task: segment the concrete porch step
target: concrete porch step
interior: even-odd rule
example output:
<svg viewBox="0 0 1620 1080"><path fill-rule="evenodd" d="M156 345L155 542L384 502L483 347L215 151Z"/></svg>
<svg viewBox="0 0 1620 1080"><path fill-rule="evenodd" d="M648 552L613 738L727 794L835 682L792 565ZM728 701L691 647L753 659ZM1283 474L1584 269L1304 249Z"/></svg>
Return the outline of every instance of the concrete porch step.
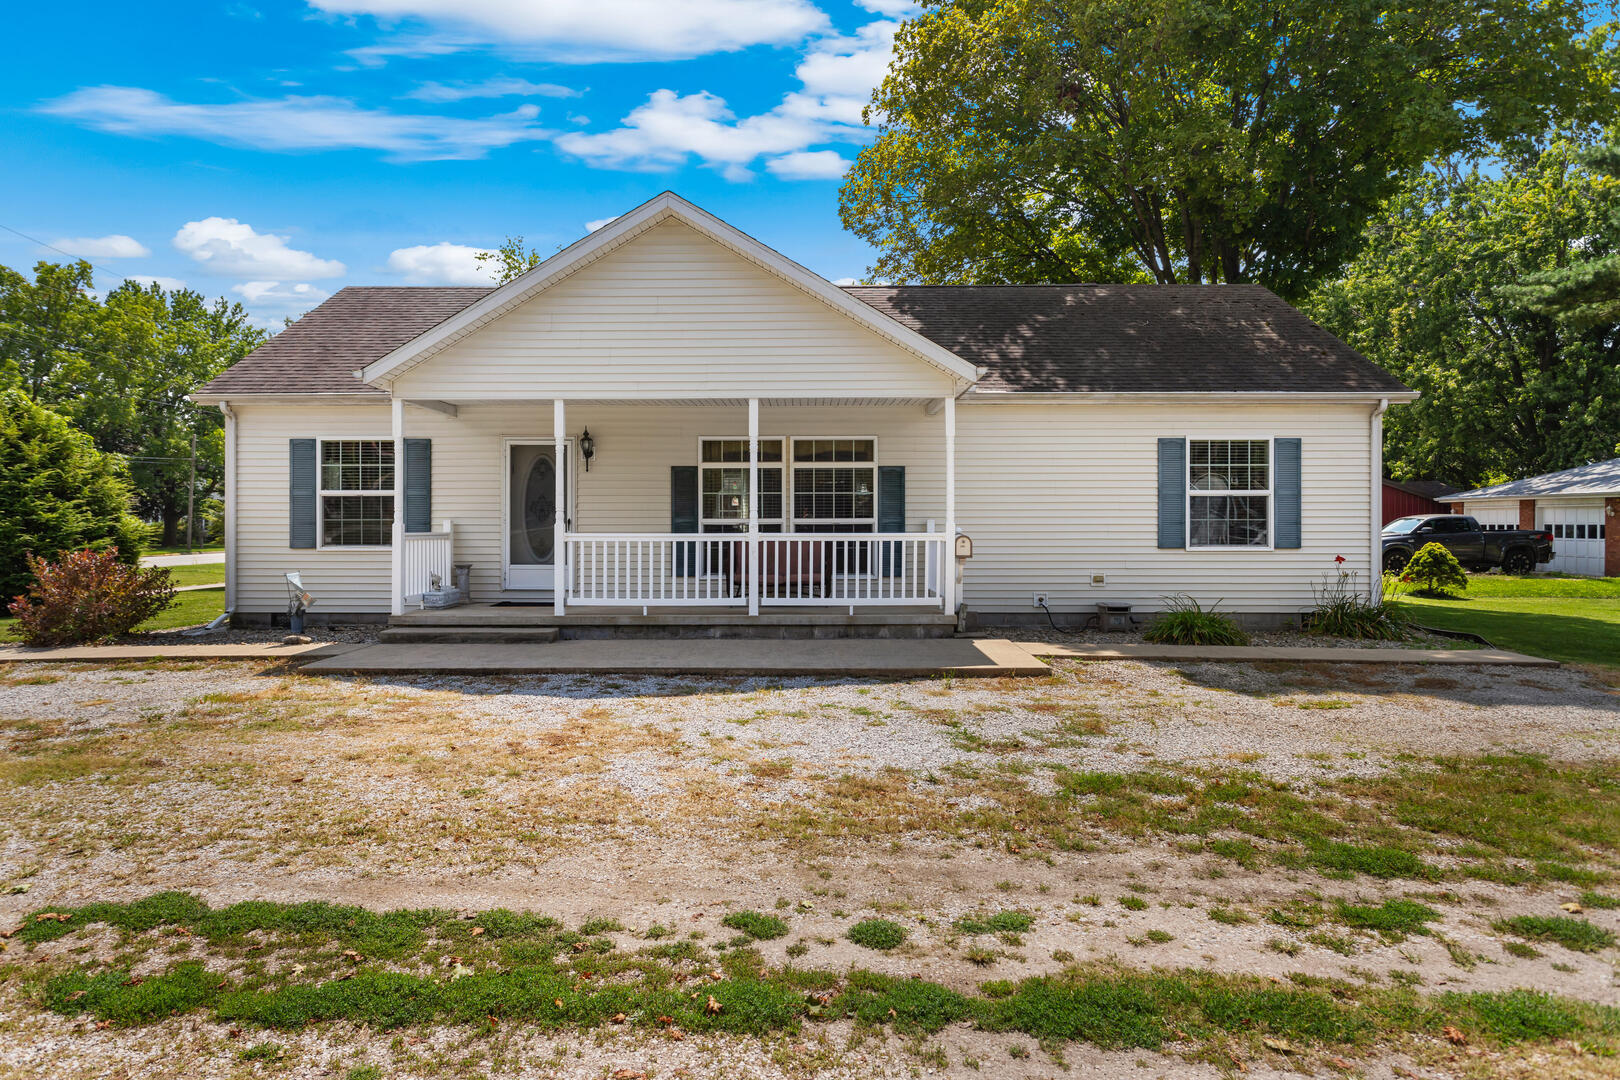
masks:
<svg viewBox="0 0 1620 1080"><path fill-rule="evenodd" d="M471 644L485 643L514 644L547 644L557 641L560 635L557 627L537 626L424 625L420 626L393 626L380 632L377 637L378 643L393 644L421 644L444 643Z"/></svg>

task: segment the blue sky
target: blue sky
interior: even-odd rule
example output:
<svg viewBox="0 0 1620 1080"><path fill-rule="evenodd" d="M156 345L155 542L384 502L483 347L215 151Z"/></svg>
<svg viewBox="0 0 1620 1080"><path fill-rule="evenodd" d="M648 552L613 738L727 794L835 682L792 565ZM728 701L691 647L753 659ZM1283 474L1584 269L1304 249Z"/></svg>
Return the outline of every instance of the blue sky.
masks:
<svg viewBox="0 0 1620 1080"><path fill-rule="evenodd" d="M0 223L92 260L100 288L123 277L153 278L240 300L267 326L300 313L345 284L467 284L478 280L473 254L515 233L546 254L662 190L671 188L830 279L859 277L872 260L867 245L842 231L835 213L839 174L870 135L858 116L888 59L895 22L913 9L906 0L247 0L221 3L22 5L7 14L9 39L34 45L11 53L0 74L6 170L0 170ZM0 231L0 262L20 270L61 255Z"/></svg>

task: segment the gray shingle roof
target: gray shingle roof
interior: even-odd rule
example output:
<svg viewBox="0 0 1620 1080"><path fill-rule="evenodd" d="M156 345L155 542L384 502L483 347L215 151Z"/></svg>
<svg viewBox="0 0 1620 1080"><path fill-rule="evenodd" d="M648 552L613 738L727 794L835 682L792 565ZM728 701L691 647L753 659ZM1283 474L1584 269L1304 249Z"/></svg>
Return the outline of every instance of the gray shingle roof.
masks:
<svg viewBox="0 0 1620 1080"><path fill-rule="evenodd" d="M1029 392L1403 392L1406 387L1267 289L1253 286L1056 285L1052 286L854 286L846 291L971 362L989 368L978 389Z"/></svg>
<svg viewBox="0 0 1620 1080"><path fill-rule="evenodd" d="M488 287L345 287L197 391L198 395L223 396L250 394L347 393L386 393L353 377L352 373L429 329L491 291Z"/></svg>
<svg viewBox="0 0 1620 1080"><path fill-rule="evenodd" d="M1557 495L1597 495L1620 496L1620 457L1488 487L1454 494L1448 497L1451 501L1467 499L1547 497Z"/></svg>
<svg viewBox="0 0 1620 1080"><path fill-rule="evenodd" d="M851 286L848 293L977 366L989 369L978 389L1017 392L1227 392L1396 393L1407 388L1265 288L1249 286L1062 285L1058 286ZM202 395L329 393L381 393L351 375L491 291L475 287L347 287L198 391Z"/></svg>

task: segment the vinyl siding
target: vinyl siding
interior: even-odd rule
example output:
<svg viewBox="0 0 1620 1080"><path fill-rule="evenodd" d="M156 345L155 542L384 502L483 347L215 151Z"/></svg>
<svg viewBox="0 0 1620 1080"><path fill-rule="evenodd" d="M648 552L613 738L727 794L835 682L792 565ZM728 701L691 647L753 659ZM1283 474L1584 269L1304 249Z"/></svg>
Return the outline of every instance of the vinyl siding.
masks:
<svg viewBox="0 0 1620 1080"><path fill-rule="evenodd" d="M680 222L669 222L648 230L398 378L393 390L405 398L494 399L545 392L602 394L605 374L611 372L610 392L633 398L654 395L727 397L938 397L951 391L947 374Z"/></svg>
<svg viewBox="0 0 1620 1080"><path fill-rule="evenodd" d="M1312 587L1336 568L1335 555L1366 584L1370 546L1369 405L1041 404L974 403L958 409L958 526L974 540L974 556L964 571L964 601L975 612L1032 613L1031 593L1047 591L1053 611L1084 611L1105 600L1156 610L1166 596L1185 592L1230 612L1297 612L1313 605ZM1157 548L1157 438L1179 436L1226 438L1301 437L1301 547L1296 550L1189 550ZM1089 585L1092 573L1106 574L1106 586Z"/></svg>
<svg viewBox="0 0 1620 1080"><path fill-rule="evenodd" d="M1312 605L1312 589L1343 554L1346 568L1368 581L1369 516L1368 405L1009 404L964 402L957 412L958 523L976 545L965 571L964 601L973 611L1029 613L1031 592L1048 591L1054 611L1085 610L1104 599L1152 610L1168 595L1185 592L1234 612L1297 612ZM387 612L391 555L382 550L289 550L287 543L289 437L389 437L389 408L378 405L238 404L238 611L283 611L285 571L297 569L318 601L315 612ZM1288 551L1159 550L1156 546L1156 439L1179 436L1245 438L1300 436L1302 444L1302 548ZM575 529L583 532L669 531L669 465L696 463L700 436L746 436L744 406L573 405L566 412L571 435L588 426L598 448L589 475L576 470ZM454 521L457 561L472 562L474 600L496 600L500 593L504 437L551 438L550 402L522 404L462 405L458 417L407 407L406 434L433 439L433 522ZM927 416L920 406L762 407L761 435L875 436L879 464L906 466L907 530L920 531L930 518L943 528L943 416ZM1104 588L1088 584L1094 571L1108 575Z"/></svg>

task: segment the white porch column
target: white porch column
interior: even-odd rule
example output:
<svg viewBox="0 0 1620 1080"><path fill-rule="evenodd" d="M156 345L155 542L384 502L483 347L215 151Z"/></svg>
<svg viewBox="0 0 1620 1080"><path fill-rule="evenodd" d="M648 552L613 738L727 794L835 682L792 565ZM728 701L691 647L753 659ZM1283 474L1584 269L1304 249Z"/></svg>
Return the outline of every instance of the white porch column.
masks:
<svg viewBox="0 0 1620 1080"><path fill-rule="evenodd" d="M405 453L403 419L404 411L404 400L394 395L391 401L391 415L394 456L393 515L391 553L391 613L398 616L404 614L404 560Z"/></svg>
<svg viewBox="0 0 1620 1080"><path fill-rule="evenodd" d="M759 398L750 398L748 404L749 478L748 491L748 581L747 588L749 616L757 616L760 611L760 547L758 514L759 498L758 474L759 432Z"/></svg>
<svg viewBox="0 0 1620 1080"><path fill-rule="evenodd" d="M946 614L954 613L957 605L956 584L958 564L954 556L956 529L955 396L948 396L943 401L945 473L945 551L942 557L941 577L943 582L942 608Z"/></svg>
<svg viewBox="0 0 1620 1080"><path fill-rule="evenodd" d="M568 527L566 509L566 472L568 465L566 450L566 424L565 403L564 399L554 399L553 415L554 453L555 457L554 482L554 614L559 617L566 615L566 599L570 580L568 562Z"/></svg>

